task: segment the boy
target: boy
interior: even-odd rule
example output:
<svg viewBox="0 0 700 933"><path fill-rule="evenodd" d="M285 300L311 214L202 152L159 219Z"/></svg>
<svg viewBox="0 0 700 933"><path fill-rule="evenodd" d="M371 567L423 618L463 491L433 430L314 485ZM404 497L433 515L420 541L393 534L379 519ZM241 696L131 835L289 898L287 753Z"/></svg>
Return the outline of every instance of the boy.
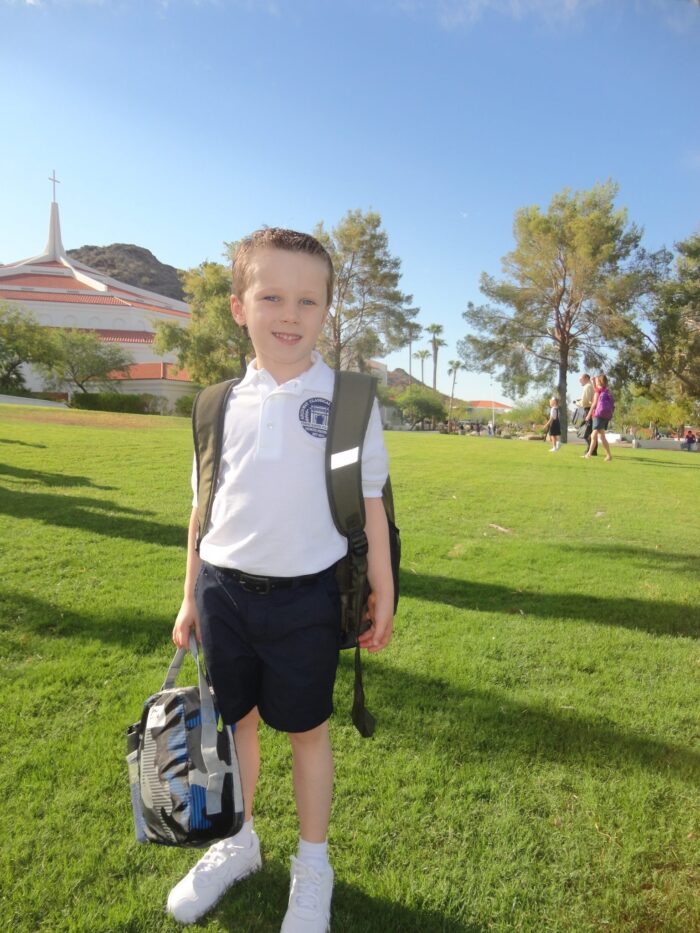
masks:
<svg viewBox="0 0 700 933"><path fill-rule="evenodd" d="M560 439L561 431L559 413L559 399L553 396L550 400L550 414L546 429L547 435L546 439L552 443L552 447L550 448L550 452L557 452L560 448Z"/></svg>
<svg viewBox="0 0 700 933"><path fill-rule="evenodd" d="M290 736L294 793L300 828L299 852L292 860L290 897L281 933L325 933L329 930L333 874L327 856L327 833L332 799L333 761L328 729L339 644L339 599L333 566L347 551L347 542L334 527L327 498L324 459L326 434L334 376L315 350L333 295L333 267L328 253L312 236L276 228L255 232L242 242L234 258L231 309L234 320L248 330L256 356L231 396L225 417L221 469L209 527L202 530L199 551L196 502L190 519L184 598L173 629L174 644L185 647L193 625L201 642L224 722L233 723L246 809L244 826L236 836L217 842L170 893L167 909L178 922L192 923L214 906L232 884L261 867L259 840L253 830L253 801L260 764L257 731L260 719ZM363 447L362 468L368 544L369 628L358 640L370 653L383 649L391 639L394 601L387 522L380 494L389 471L376 401Z"/></svg>

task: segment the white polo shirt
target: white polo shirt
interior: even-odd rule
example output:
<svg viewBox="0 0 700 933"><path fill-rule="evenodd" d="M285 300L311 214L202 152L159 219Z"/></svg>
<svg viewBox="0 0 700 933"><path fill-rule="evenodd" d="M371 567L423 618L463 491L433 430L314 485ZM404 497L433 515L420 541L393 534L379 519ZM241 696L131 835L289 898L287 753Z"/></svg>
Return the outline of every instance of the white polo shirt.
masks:
<svg viewBox="0 0 700 933"><path fill-rule="evenodd" d="M225 416L222 459L209 529L200 544L200 558L212 564L258 575L290 577L316 573L330 566L347 553L347 541L335 529L328 504L325 473L325 446L335 374L314 351L312 367L298 377L279 386L267 371L257 369L253 359L242 381L231 394ZM380 497L389 471L378 405L374 402L362 452L363 495L368 498ZM196 466L192 478L194 495L193 506L197 505Z"/></svg>

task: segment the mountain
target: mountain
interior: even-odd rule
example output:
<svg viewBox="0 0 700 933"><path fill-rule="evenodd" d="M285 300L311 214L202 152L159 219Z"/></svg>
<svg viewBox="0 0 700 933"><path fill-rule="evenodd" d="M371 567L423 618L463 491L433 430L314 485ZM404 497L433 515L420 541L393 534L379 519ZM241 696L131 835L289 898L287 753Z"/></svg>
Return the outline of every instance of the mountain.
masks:
<svg viewBox="0 0 700 933"><path fill-rule="evenodd" d="M117 244L102 247L89 245L67 251L68 255L100 272L125 283L157 293L177 300L184 301L182 286L175 267L162 263L147 249L131 244Z"/></svg>

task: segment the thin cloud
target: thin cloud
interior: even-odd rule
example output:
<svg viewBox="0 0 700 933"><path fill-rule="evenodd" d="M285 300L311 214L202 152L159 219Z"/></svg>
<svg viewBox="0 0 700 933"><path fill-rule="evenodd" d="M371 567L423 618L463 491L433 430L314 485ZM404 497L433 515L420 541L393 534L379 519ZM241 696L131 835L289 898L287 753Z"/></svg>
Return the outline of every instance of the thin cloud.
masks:
<svg viewBox="0 0 700 933"><path fill-rule="evenodd" d="M386 4L404 14L415 16L426 16L435 20L445 31L471 27L488 15L497 15L518 21L534 18L553 25L569 22L581 17L589 10L602 5L610 0L384 0ZM634 0L640 11L650 4L661 13L668 27L679 32L685 32L700 22L700 0Z"/></svg>

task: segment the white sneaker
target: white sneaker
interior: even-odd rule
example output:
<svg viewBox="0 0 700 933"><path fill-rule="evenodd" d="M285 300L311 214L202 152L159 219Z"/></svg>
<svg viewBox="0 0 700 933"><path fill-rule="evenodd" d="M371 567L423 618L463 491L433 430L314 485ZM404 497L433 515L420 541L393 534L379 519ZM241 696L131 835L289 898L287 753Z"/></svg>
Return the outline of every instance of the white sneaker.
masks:
<svg viewBox="0 0 700 933"><path fill-rule="evenodd" d="M291 883L288 909L282 925L281 933L327 933L330 929L330 913L334 874L330 865L320 873L296 858L292 857Z"/></svg>
<svg viewBox="0 0 700 933"><path fill-rule="evenodd" d="M233 884L261 868L260 844L257 835L252 831L250 846L246 848L235 842L236 837L229 837L214 844L181 881L170 892L167 903L167 910L175 920L183 924L193 923L214 907Z"/></svg>

